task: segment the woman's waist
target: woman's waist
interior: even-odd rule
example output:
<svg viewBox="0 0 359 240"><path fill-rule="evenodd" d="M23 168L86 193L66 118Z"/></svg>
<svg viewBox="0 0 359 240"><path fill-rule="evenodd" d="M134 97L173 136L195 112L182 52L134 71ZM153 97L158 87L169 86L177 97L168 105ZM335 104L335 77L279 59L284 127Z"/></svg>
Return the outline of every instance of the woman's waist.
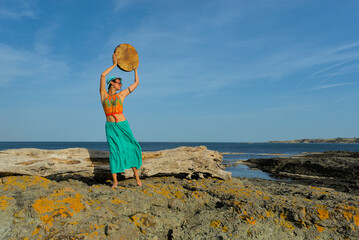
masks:
<svg viewBox="0 0 359 240"><path fill-rule="evenodd" d="M106 118L107 122L116 122L125 121L126 119L127 118L123 115L125 114L119 113L115 114L106 114Z"/></svg>

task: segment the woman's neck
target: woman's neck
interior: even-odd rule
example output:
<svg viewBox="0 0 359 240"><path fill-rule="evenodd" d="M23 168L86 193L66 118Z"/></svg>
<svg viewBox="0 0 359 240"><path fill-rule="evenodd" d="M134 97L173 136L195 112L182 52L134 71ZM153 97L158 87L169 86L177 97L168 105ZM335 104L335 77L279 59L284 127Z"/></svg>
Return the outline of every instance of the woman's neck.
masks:
<svg viewBox="0 0 359 240"><path fill-rule="evenodd" d="M112 95L116 94L116 90L114 88L110 88L108 92L111 96Z"/></svg>

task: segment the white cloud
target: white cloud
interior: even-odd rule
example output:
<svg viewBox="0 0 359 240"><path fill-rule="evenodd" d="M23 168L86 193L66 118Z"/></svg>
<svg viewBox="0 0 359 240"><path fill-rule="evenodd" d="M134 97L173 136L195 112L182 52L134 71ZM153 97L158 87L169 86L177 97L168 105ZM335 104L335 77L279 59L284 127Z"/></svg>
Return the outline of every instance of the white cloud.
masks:
<svg viewBox="0 0 359 240"><path fill-rule="evenodd" d="M20 19L24 17L36 18L37 2L37 0L5 0L0 3L0 17L10 19Z"/></svg>
<svg viewBox="0 0 359 240"><path fill-rule="evenodd" d="M342 62L341 62L330 66L315 72L315 73L312 74L308 77L314 77L324 72L326 72L332 69L336 68L345 64L353 60L347 60Z"/></svg>
<svg viewBox="0 0 359 240"><path fill-rule="evenodd" d="M114 11L122 11L128 7L132 5L137 4L143 2L147 2L143 0L112 0L112 1L114 5Z"/></svg>
<svg viewBox="0 0 359 240"><path fill-rule="evenodd" d="M332 64L331 66L317 71L310 76L316 76L316 75L352 61L359 58L359 51L352 50L358 46L359 46L359 43L353 43L331 48L319 46L314 46L311 44L304 44L300 45L286 46L285 50L274 52L268 52L260 58L252 60L247 63L241 63L241 70L238 76L241 78L256 79L265 79L270 82L283 80L287 81L291 79L289 76L297 74L303 71L307 71L310 69L320 67L327 64ZM311 77L308 77L299 82L298 87L306 80ZM345 71L353 71L353 69L348 69Z"/></svg>
<svg viewBox="0 0 359 240"><path fill-rule="evenodd" d="M322 76L326 77L332 77L336 76L343 75L350 73L359 72L359 64L352 64L348 66L344 66L336 71L331 73L328 73Z"/></svg>
<svg viewBox="0 0 359 240"><path fill-rule="evenodd" d="M40 54L35 51L24 51L18 50L4 44L0 44L0 87L8 85L22 77L26 81L31 84L39 84L43 81L45 81L44 85L50 82L63 81L64 78L68 78L70 74L70 68L67 63L57 60L53 58L49 58Z"/></svg>
<svg viewBox="0 0 359 240"><path fill-rule="evenodd" d="M313 88L308 91L310 91L319 90L329 88L339 87L347 85L357 84L355 82L351 82L349 83L345 83L329 84L316 87Z"/></svg>
<svg viewBox="0 0 359 240"><path fill-rule="evenodd" d="M52 47L51 43L56 36L56 33L59 28L60 24L55 21L51 21L46 27L41 29L36 32L35 37L35 51L39 54L46 54L50 51Z"/></svg>

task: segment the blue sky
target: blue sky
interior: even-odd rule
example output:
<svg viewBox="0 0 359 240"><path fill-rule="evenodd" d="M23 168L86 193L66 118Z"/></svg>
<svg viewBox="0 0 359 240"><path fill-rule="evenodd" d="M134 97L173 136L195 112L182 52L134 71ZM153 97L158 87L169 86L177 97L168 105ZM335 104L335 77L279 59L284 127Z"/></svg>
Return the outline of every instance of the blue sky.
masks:
<svg viewBox="0 0 359 240"><path fill-rule="evenodd" d="M0 141L105 141L105 117L99 100L99 76L111 63L111 56L115 47L121 43L129 43L135 47L140 57L139 75L140 85L125 101L125 114L138 141L179 141L254 142L306 138L359 137L359 96L359 1L304 0L298 1L274 0L252 1L243 0L199 1L146 0L116 1L82 1L2 0L0 7ZM127 73L115 68L110 75L120 75L124 80L124 87L130 86L134 78L133 72Z"/></svg>

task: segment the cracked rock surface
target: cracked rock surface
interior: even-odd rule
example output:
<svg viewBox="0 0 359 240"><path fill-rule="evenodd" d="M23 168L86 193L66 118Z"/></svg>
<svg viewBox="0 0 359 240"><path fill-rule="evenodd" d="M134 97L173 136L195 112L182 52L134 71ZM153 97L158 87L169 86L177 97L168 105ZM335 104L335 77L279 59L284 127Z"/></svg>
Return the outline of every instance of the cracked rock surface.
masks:
<svg viewBox="0 0 359 240"><path fill-rule="evenodd" d="M201 172L189 178L187 173L173 176L142 176L142 187L137 186L133 178L123 177L117 189L111 189L110 172L101 172L98 179L93 172L78 172L40 176L1 176L0 181L0 239L18 240L47 239L144 239L260 239L271 240L284 239L359 239L359 196L355 190L349 191L339 186L352 178L319 175L308 169L307 174L311 172L312 176L338 179L336 184L299 179L288 182L241 178L214 178ZM180 150L190 152L202 151L201 156L211 156L213 164L218 164L221 155L205 149L189 149ZM329 167L346 166L356 160L343 160L343 152L341 157L330 155L339 163ZM325 165L325 158L317 155L311 163ZM169 154L156 152L149 154L147 159L159 158ZM56 155L51 163L63 164L66 159ZM99 155L96 161L92 154L93 165L99 164L107 157ZM28 159L33 168L37 163L41 166L47 162ZM83 150L76 150L69 160L72 164L76 164L75 156ZM34 151L29 157L41 159L43 153ZM309 157L305 157L304 166L311 166ZM302 165L298 170L303 171Z"/></svg>
<svg viewBox="0 0 359 240"><path fill-rule="evenodd" d="M346 239L359 239L359 200L358 196L336 191L332 189L306 186L266 180L233 178L229 180L221 180L213 178L201 179L182 179L174 177L154 177L142 179L143 187L136 186L134 178L120 181L118 189L111 189L110 183L98 184L89 184L83 181L70 179L57 181L38 176L9 176L2 178L0 185L0 239L7 239L206 239Z"/></svg>

